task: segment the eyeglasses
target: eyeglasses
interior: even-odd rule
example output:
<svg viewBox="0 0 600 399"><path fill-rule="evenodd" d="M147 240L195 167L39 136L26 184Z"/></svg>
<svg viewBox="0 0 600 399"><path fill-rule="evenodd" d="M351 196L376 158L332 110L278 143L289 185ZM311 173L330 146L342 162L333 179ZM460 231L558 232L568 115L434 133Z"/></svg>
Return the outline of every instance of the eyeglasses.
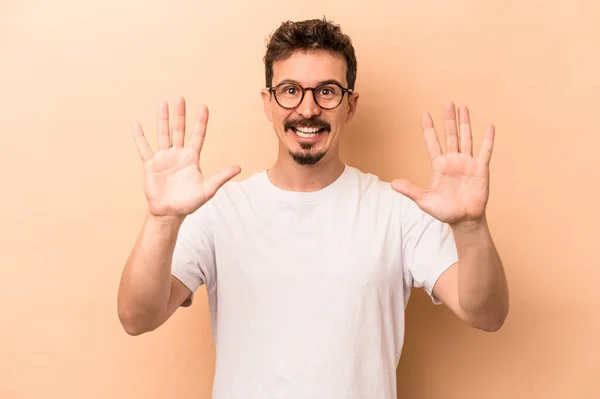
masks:
<svg viewBox="0 0 600 399"><path fill-rule="evenodd" d="M293 109L300 105L307 90L312 91L314 100L321 109L330 110L337 108L341 104L343 97L346 92L350 95L353 93L353 89L345 88L336 83L325 83L313 88L304 88L296 83L284 82L274 87L267 87L270 92L274 93L276 102L282 107L286 109Z"/></svg>

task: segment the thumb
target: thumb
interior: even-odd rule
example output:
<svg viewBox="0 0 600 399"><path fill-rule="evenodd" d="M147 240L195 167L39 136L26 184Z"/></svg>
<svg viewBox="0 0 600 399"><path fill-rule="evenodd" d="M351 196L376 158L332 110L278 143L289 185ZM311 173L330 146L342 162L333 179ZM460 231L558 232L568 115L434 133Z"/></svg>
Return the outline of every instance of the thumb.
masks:
<svg viewBox="0 0 600 399"><path fill-rule="evenodd" d="M219 189L228 181L241 172L241 167L237 165L228 165L213 174L204 181L205 185L205 191L207 198L207 200L213 197L217 191Z"/></svg>
<svg viewBox="0 0 600 399"><path fill-rule="evenodd" d="M404 195L412 200L417 203L423 200L426 194L424 190L407 180L402 179L399 179L392 181L391 186L394 190Z"/></svg>

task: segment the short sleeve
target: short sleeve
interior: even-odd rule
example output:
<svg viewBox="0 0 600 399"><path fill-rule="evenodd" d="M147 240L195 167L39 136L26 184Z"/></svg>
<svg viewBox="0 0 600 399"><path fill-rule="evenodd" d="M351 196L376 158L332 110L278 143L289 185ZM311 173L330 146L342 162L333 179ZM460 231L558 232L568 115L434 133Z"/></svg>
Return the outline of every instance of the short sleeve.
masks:
<svg viewBox="0 0 600 399"><path fill-rule="evenodd" d="M212 200L205 204L196 211L185 218L180 228L176 242L172 259L171 274L188 287L192 292L192 296L201 285L205 285L209 288L215 283L215 257L213 219L213 205ZM190 306L192 297L191 297L182 306Z"/></svg>
<svg viewBox="0 0 600 399"><path fill-rule="evenodd" d="M458 256L453 233L449 225L436 219L419 208L417 204L408 197L402 196L401 220L402 242L402 262L404 266L404 276L406 284L410 287L423 288L431 298L434 304L440 305L442 301L433 295L433 288L438 278L452 265L458 261Z"/></svg>

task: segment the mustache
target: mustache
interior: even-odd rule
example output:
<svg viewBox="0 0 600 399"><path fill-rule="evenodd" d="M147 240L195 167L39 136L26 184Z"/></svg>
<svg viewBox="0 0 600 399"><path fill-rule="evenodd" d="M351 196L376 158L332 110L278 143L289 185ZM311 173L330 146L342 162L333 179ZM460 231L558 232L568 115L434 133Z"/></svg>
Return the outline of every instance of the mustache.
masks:
<svg viewBox="0 0 600 399"><path fill-rule="evenodd" d="M285 131L294 127L301 127L312 128L325 129L328 133L331 129L329 123L320 119L316 118L315 119L311 118L307 119L308 118L301 118L295 119L286 120L284 124Z"/></svg>

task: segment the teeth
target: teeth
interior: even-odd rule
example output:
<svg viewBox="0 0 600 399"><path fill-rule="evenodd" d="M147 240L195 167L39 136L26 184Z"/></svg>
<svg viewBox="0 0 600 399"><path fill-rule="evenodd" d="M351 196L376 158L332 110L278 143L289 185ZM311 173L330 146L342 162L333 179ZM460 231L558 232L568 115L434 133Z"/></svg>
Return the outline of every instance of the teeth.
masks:
<svg viewBox="0 0 600 399"><path fill-rule="evenodd" d="M298 127L297 127L296 130L297 132L308 133L315 133L320 129L316 128Z"/></svg>
<svg viewBox="0 0 600 399"><path fill-rule="evenodd" d="M296 131L296 133L299 137L306 138L310 138L314 137L318 135L318 133L305 133L298 131Z"/></svg>
<svg viewBox="0 0 600 399"><path fill-rule="evenodd" d="M296 134L300 137L305 138L311 138L317 136L320 129L320 128L299 127L295 127L294 130Z"/></svg>

